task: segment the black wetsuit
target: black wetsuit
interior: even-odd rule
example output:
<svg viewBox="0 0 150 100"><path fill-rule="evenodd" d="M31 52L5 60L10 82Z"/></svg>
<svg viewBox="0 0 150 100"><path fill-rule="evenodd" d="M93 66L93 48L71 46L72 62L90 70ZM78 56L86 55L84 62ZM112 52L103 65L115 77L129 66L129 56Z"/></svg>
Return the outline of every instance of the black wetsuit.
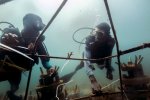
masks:
<svg viewBox="0 0 150 100"><path fill-rule="evenodd" d="M91 55L86 58L93 59L98 59L103 58L109 56L111 56L112 52L115 42L115 41L112 37L108 36L106 39L102 39L98 41L95 41L95 37L90 35L90 37L89 35L86 39L86 50L89 51L90 54ZM106 60L92 61L89 62L94 63L95 63L99 65L101 65L105 63L108 64L108 60L109 61L107 58Z"/></svg>
<svg viewBox="0 0 150 100"><path fill-rule="evenodd" d="M27 47L28 47L29 44L32 43L34 44L37 37L39 33L40 32L34 32L26 30L24 30L21 32L22 36L22 37L24 41L24 46ZM45 55L49 56L49 54L45 45L43 41L44 41L45 37L43 35L39 40L37 45L36 48L36 53L38 53L40 55ZM42 64L44 68L49 69L51 66L47 64L50 60L50 58L46 57L40 57ZM38 61L35 62L38 63Z"/></svg>

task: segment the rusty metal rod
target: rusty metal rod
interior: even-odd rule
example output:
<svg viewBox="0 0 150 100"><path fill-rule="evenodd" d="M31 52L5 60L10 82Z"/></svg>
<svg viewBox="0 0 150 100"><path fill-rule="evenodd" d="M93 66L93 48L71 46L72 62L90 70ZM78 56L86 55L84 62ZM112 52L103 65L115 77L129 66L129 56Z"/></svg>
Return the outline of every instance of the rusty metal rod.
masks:
<svg viewBox="0 0 150 100"><path fill-rule="evenodd" d="M121 92L105 92L103 93L99 94L101 95L96 95L92 94L92 95L78 98L72 99L73 100L79 100L83 99L94 100L91 98L95 97L99 97L103 96L114 95L121 94ZM138 92L138 95L143 95L144 94L145 96L145 93L150 93L150 90L137 90L133 91L126 91L127 94L137 95ZM146 95L149 96L149 94ZM88 99L89 98L91 99Z"/></svg>
<svg viewBox="0 0 150 100"><path fill-rule="evenodd" d="M55 56L43 55L34 54L34 56L41 57L46 57L56 59L61 59L74 60L79 60L92 61L97 61L106 59L110 59L118 56L117 54L112 56L108 56L103 58L97 59L89 59L77 58L73 58L69 57L71 58L65 57L59 57ZM137 51L141 49L143 49L149 47L150 47L150 43L142 43L144 44L136 47L135 47L122 51L120 51L120 55L122 55ZM33 54L27 54L29 56Z"/></svg>

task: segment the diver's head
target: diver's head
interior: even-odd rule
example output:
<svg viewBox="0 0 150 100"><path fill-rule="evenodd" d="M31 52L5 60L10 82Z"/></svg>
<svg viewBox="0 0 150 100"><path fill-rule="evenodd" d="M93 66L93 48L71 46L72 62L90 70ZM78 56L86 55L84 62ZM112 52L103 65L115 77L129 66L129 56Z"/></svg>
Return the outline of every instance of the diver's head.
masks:
<svg viewBox="0 0 150 100"><path fill-rule="evenodd" d="M94 33L96 40L97 40L108 37L109 35L110 37L110 27L106 22L102 22L104 23L101 23L95 27Z"/></svg>
<svg viewBox="0 0 150 100"><path fill-rule="evenodd" d="M96 27L98 31L101 31L107 34L110 34L110 28L109 24L105 23L107 22L103 22L98 25Z"/></svg>
<svg viewBox="0 0 150 100"><path fill-rule="evenodd" d="M45 24L43 24L42 19L37 15L30 13L28 14L26 14L23 18L23 25L25 30L29 30L40 31L45 27Z"/></svg>

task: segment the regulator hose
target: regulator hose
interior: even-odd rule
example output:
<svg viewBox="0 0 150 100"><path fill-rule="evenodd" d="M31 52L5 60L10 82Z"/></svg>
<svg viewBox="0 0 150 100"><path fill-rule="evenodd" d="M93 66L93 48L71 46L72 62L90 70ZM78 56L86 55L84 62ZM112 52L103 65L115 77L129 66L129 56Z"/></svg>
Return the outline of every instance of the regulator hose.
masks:
<svg viewBox="0 0 150 100"><path fill-rule="evenodd" d="M93 33L94 28L87 27L83 27L78 29L73 33L72 38L75 42L81 44L79 45L84 44L86 44L82 41L86 38L81 39L83 40L81 41L77 41L79 40L75 39L75 35L78 31L86 29L87 31L87 29L92 30Z"/></svg>
<svg viewBox="0 0 150 100"><path fill-rule="evenodd" d="M14 25L9 22L3 21L1 21L0 24L9 24L10 26L8 27L12 28L10 27L15 28ZM3 34L3 29L0 28L0 30Z"/></svg>
<svg viewBox="0 0 150 100"><path fill-rule="evenodd" d="M8 27L12 27L15 28L14 25L9 22L3 21L1 22L0 23L0 24L4 24L5 23L11 25Z"/></svg>

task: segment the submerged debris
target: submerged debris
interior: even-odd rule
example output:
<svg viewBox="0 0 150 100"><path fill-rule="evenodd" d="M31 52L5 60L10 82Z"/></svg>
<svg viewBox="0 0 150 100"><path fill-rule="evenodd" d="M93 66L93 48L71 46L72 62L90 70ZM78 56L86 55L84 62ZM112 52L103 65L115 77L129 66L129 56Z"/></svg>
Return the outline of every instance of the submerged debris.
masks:
<svg viewBox="0 0 150 100"><path fill-rule="evenodd" d="M122 71L128 72L126 73L128 74L123 74L122 80L124 88L125 93L126 91L128 94L127 95L130 99L137 98L137 96L138 94L138 98L142 98L142 100L144 99L145 100L148 98L149 94L150 93L145 93L145 95L139 96L138 93L135 92L140 91L149 91L150 89L148 86L148 85L150 82L150 77L149 77L144 74L143 67L141 63L143 59L144 58L140 55L139 57L135 56L135 60L133 63L131 59L129 60L127 64L123 63L122 62L121 67ZM133 92L132 93L132 96L131 93L128 93L129 92Z"/></svg>
<svg viewBox="0 0 150 100"><path fill-rule="evenodd" d="M76 84L76 85L69 88L65 88L65 92L67 99L71 100L70 99L80 98L81 94L79 86Z"/></svg>
<svg viewBox="0 0 150 100"><path fill-rule="evenodd" d="M63 80L62 82L59 78L58 72L57 72L59 68L59 67L54 66L56 67L53 69L52 68L46 71L48 72L45 74L42 68L40 68L41 74L39 82L39 84L36 89L37 96L38 100L50 100L51 98L51 100L55 99L53 100L57 99L58 96L60 98L60 100L64 100L65 96L64 98L64 95L62 91L63 89L63 85L60 84L63 84Z"/></svg>

